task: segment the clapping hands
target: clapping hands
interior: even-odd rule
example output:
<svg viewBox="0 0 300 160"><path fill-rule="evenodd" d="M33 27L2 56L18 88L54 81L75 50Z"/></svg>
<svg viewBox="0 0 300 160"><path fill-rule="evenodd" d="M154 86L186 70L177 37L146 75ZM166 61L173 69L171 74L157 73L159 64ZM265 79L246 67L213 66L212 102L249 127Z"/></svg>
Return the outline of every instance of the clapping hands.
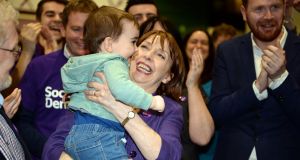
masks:
<svg viewBox="0 0 300 160"><path fill-rule="evenodd" d="M261 71L256 81L256 85L260 92L261 92L267 88L270 82L275 80L276 79L280 78L280 77L286 70L286 61L285 52L283 48L281 46L278 40L275 45L270 45L266 47L267 48L263 50L263 52L261 64Z"/></svg>

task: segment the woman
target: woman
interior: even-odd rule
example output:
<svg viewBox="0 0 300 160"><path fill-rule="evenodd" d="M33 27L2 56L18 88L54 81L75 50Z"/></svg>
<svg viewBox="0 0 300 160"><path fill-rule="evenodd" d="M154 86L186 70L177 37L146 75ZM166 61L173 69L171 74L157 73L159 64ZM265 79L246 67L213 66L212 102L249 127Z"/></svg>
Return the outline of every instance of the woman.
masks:
<svg viewBox="0 0 300 160"><path fill-rule="evenodd" d="M204 72L203 77L201 75L204 68L204 64L202 56L200 49L193 51L194 48L198 48L189 40L194 40L198 34L192 34L195 32L190 32L192 33L188 34L184 44L189 45L184 48L190 57L188 59L186 54L186 64L187 68L188 76L186 80L186 91L184 95L189 98L187 99L182 97L182 102L184 106L184 129L182 133L183 152L182 159L198 159L198 155L197 146L191 142L190 137L194 143L202 146L207 144L210 140L214 132L214 123L212 118L208 110L204 99L201 92L199 86L199 82L200 76L206 81L212 77L206 73L211 73L212 63L205 63L211 65L205 65L211 67L206 67ZM172 33L175 37L178 44L183 44L179 32L167 21L158 17L152 17L142 24L140 28L140 36L152 30L160 30ZM207 49L203 49L204 53L210 57L209 59L213 58L213 53L209 54ZM205 86L210 86L212 82L210 82ZM208 34L203 36L208 39ZM209 46L210 49L214 46ZM208 76L210 78L203 78Z"/></svg>
<svg viewBox="0 0 300 160"><path fill-rule="evenodd" d="M185 121L183 134L182 139L183 146L184 150L183 155L183 159L198 159L198 154L203 152L207 152L205 147L199 148L199 146L203 146L208 144L214 132L214 123L211 115L208 110L207 105L208 98L210 94L212 73L213 62L214 56L214 51L213 44L208 33L204 30L200 29L194 29L184 37L184 45L185 52L184 57L185 63L187 67L188 72L186 80L186 87L183 94L187 96L187 100L182 104L184 107L184 117ZM203 99L202 94L205 98Z"/></svg>
<svg viewBox="0 0 300 160"><path fill-rule="evenodd" d="M104 105L121 123L127 121L124 126L127 133L127 140L126 149L130 158L139 159L181 159L181 151L180 134L183 122L181 106L170 98L177 99L181 93L181 87L185 73L184 65L180 50L174 38L168 33L159 31L153 31L146 34L139 39L137 43L138 48L136 53L132 58L130 64L130 76L133 81L150 93L164 95L164 99L166 104L165 111L161 113L153 111L144 112L142 111L132 117L128 118L128 113L132 111L132 107L126 105L116 101L109 95L110 93L107 87L95 82L90 84L90 88L98 90L94 93L91 91L86 91L86 96L91 100ZM62 118L56 131L50 137L45 146L43 154L43 159L56 159L64 157L63 151L64 147L64 140L72 125L74 118L71 112Z"/></svg>

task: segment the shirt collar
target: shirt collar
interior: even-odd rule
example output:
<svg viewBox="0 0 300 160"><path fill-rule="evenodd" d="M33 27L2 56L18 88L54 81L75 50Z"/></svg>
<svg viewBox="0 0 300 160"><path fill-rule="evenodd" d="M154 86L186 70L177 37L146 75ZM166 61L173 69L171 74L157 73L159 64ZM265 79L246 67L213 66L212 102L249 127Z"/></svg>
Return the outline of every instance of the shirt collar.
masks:
<svg viewBox="0 0 300 160"><path fill-rule="evenodd" d="M72 55L69 51L66 44L64 46L64 55L68 60Z"/></svg>
<svg viewBox="0 0 300 160"><path fill-rule="evenodd" d="M288 33L285 27L283 25L282 29L283 31L283 35L280 40L280 44L282 48L284 47L287 37ZM254 37L253 33L251 33L251 37L252 45L253 49L260 50L261 50L258 46L254 40L253 35Z"/></svg>
<svg viewBox="0 0 300 160"><path fill-rule="evenodd" d="M3 104L4 102L4 99L1 93L0 94L0 109Z"/></svg>

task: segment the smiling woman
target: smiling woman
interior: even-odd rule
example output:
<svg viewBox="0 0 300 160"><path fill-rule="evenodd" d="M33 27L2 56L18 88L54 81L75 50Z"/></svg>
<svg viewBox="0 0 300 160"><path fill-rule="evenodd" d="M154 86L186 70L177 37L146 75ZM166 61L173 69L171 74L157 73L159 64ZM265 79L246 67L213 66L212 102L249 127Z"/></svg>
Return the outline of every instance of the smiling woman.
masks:
<svg viewBox="0 0 300 160"><path fill-rule="evenodd" d="M139 39L137 43L138 49L137 53L132 60L131 64L130 75L133 81L137 83L142 86L149 87L149 92L155 92L156 89L157 94L165 94L178 101L181 94L181 83L178 83L178 81L183 81L183 77L185 74L183 61L180 49L176 41L171 35L161 31L152 31L147 33ZM136 65L143 64L139 58L138 60L139 55L143 55L142 57L147 60L144 64L149 65L149 71L151 71L151 74L146 74L138 71L139 67L135 68ZM164 77L161 82L157 80L160 77ZM152 57L152 61L148 60L149 57ZM156 76L151 77L153 73ZM155 61L156 65L152 65ZM138 73L138 76L133 75Z"/></svg>
<svg viewBox="0 0 300 160"><path fill-rule="evenodd" d="M127 132L127 140L126 149L130 158L139 159L181 159L181 144L180 135L183 123L182 108L174 99L178 99L181 92L181 88L185 74L185 70L182 56L179 48L174 38L168 33L160 31L151 31L143 36L137 41L138 48L130 63L130 76L131 80L141 87L147 92L157 95L164 95L165 109L162 113L153 110L145 111L141 111L132 117L132 107L115 100L111 94L105 81L105 76L97 74L104 82L103 84L96 82L89 83L89 87L96 90L96 94L90 91L86 91L86 97L94 102L102 104L106 110L112 113L119 122L129 119L124 127ZM62 154L64 147L64 141L74 121L74 114L71 111L62 118L56 131L50 138L45 146L43 158L48 159L58 159Z"/></svg>

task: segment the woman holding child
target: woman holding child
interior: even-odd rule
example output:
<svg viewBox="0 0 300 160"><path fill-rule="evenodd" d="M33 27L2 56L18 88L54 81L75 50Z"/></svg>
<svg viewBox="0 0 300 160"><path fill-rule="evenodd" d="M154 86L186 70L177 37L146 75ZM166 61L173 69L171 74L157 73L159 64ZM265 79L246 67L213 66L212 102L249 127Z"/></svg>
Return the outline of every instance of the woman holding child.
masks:
<svg viewBox="0 0 300 160"><path fill-rule="evenodd" d="M181 148L180 135L183 123L182 108L176 101L181 96L181 88L185 74L183 59L179 48L173 37L169 33L158 31L152 31L142 36L137 43L137 51L131 59L129 73L131 80L144 89L146 92L157 95L164 95L165 109L162 113L153 110L135 112L131 107L117 101L112 96L105 81L105 77L98 72L97 76L102 79L105 83L90 82L89 87L96 90L95 92L90 90L85 92L88 99L101 104L106 107L107 110L113 114L120 123L127 121L124 127L127 133L126 140L127 138L126 148L129 158L140 159L181 159ZM43 154L43 159L58 159L65 156L63 143L74 121L73 113L70 112L62 118L54 134L51 135L46 144ZM134 115L129 115L129 113Z"/></svg>

